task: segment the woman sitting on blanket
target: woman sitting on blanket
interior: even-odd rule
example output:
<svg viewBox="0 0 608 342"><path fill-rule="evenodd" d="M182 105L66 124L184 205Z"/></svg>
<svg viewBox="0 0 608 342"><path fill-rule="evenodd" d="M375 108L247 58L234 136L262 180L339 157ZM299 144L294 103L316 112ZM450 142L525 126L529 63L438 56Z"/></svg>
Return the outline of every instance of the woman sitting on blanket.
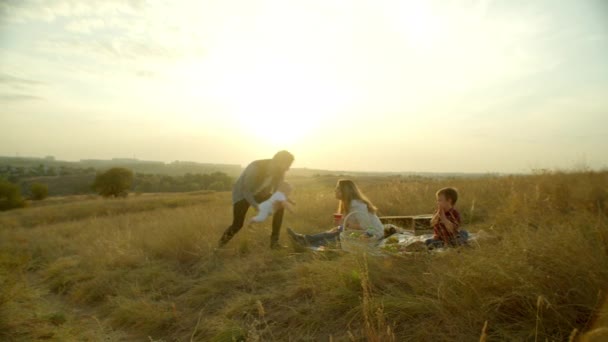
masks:
<svg viewBox="0 0 608 342"><path fill-rule="evenodd" d="M384 236L384 227L376 214L377 209L371 202L359 189L352 180L343 179L338 181L335 191L335 196L339 201L338 212L342 218L335 218L334 224L337 226L332 229L322 233L311 235L305 235L296 233L289 228L287 230L291 238L300 245L314 247L321 247L341 240L343 248L355 241L359 244L364 245L375 243Z"/></svg>

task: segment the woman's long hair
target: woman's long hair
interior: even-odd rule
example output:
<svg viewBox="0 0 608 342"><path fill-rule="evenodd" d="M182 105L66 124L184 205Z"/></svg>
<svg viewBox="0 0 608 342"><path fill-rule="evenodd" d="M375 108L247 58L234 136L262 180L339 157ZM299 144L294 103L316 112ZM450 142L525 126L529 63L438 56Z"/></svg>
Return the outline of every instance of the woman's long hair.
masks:
<svg viewBox="0 0 608 342"><path fill-rule="evenodd" d="M338 187L342 195L342 199L340 200L338 208L338 212L343 214L347 214L350 210L351 200L358 200L366 204L369 212L376 215L377 209L372 203L360 190L355 184L352 180L344 179L338 180Z"/></svg>

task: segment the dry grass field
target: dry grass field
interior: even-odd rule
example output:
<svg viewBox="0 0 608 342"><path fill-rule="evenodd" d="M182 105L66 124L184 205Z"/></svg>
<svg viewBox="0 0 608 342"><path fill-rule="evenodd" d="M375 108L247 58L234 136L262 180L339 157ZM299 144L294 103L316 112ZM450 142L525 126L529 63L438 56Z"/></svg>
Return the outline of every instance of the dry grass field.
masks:
<svg viewBox="0 0 608 342"><path fill-rule="evenodd" d="M458 206L467 229L473 232L483 230L499 238L444 253L378 257L353 254L295 253L291 250L273 251L269 249L270 222L256 228L244 228L221 253L213 253L218 239L231 220L230 193L216 192L134 195L124 199L102 199L94 197L68 197L51 199L27 208L0 213L0 341L52 340L57 341L522 341L608 341L608 308L602 308L608 287L608 172L545 173L522 176L441 179L421 178L360 178L355 180L380 209L382 215L423 214L433 211L435 190L450 185L460 189ZM288 245L285 227L304 232L314 232L329 228L337 204L333 196L336 177L295 178L297 213L286 214L281 241Z"/></svg>

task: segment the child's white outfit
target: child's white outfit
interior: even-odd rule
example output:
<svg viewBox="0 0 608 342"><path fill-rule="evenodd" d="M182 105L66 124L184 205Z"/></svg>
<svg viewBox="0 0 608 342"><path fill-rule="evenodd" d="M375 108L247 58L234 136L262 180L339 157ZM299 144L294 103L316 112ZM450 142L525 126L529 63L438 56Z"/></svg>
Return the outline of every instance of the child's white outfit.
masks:
<svg viewBox="0 0 608 342"><path fill-rule="evenodd" d="M270 198L265 201L260 203L258 207L259 211L256 216L252 218L252 222L263 222L269 216L273 214L274 208L274 204L277 202L287 201L287 196L283 192L277 191L272 194Z"/></svg>

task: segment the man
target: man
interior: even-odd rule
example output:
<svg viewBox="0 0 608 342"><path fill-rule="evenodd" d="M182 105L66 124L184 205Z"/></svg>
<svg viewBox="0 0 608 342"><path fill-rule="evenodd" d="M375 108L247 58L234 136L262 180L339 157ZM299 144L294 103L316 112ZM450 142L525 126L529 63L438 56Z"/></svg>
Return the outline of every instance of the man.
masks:
<svg viewBox="0 0 608 342"><path fill-rule="evenodd" d="M230 227L225 230L219 242L219 247L222 247L242 228L246 214L251 205L257 210L259 204L270 197L282 180L294 161L294 156L287 151L278 151L272 159L256 160L249 164L245 169L234 185L232 196L233 208L233 221ZM278 242L284 211L281 207L274 212L272 226L272 232L270 240L270 246L274 249L280 247Z"/></svg>

